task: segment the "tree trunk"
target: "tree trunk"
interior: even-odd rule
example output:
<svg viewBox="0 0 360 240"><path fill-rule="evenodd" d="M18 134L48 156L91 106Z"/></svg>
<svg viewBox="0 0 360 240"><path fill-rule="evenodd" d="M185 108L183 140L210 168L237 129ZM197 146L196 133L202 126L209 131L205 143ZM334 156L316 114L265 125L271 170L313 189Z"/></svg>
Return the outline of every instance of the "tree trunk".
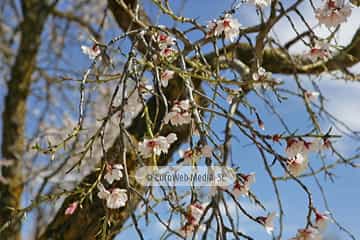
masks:
<svg viewBox="0 0 360 240"><path fill-rule="evenodd" d="M2 233L1 239L11 240L20 239L20 230L21 226L20 222L11 222L12 209L16 209L20 207L21 197L23 189L22 174L22 158L24 151L24 134L26 114L26 101L28 96L31 83L31 79L36 63L36 58L41 41L41 35L48 13L49 6L45 5L45 1L33 0L22 2L23 17L23 21L20 26L21 34L19 46L16 58L11 70L11 78L7 85L8 91L5 101L5 106L2 118L3 119L2 154L3 158L9 160L14 161L12 165L2 169L4 177L9 180L8 184L0 183L0 227L7 223L11 225Z"/></svg>

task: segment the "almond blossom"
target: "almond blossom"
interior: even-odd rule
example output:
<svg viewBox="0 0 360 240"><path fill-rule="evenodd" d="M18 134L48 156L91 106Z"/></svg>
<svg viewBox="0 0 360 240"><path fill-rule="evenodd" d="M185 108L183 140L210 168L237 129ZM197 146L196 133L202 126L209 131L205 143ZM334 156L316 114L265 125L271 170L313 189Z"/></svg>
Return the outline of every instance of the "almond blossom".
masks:
<svg viewBox="0 0 360 240"><path fill-rule="evenodd" d="M95 44L91 47L90 47L83 45L81 47L82 52L90 58L88 59L94 60L101 52L101 51L100 47L96 44Z"/></svg>
<svg viewBox="0 0 360 240"><path fill-rule="evenodd" d="M104 179L110 184L111 184L116 180L120 180L123 176L122 169L123 171L123 166L121 164L117 164L111 165L108 164L106 167L106 169L107 173L105 174Z"/></svg>
<svg viewBox="0 0 360 240"><path fill-rule="evenodd" d="M255 5L260 8L263 8L269 6L271 4L272 0L248 0L248 2Z"/></svg>
<svg viewBox="0 0 360 240"><path fill-rule="evenodd" d="M185 124L189 124L191 121L191 112L189 111L190 109L190 104L189 100L184 100L180 101L175 101L171 111L163 118L166 125L169 121L172 125L177 126Z"/></svg>
<svg viewBox="0 0 360 240"><path fill-rule="evenodd" d="M213 148L211 146L207 145L204 146L200 148L198 148L183 150L179 150L179 156L184 159L184 163L191 164L194 162L196 162L201 158L199 157L203 156L207 158L211 158L212 156L212 152Z"/></svg>
<svg viewBox="0 0 360 240"><path fill-rule="evenodd" d="M265 217L257 217L257 219L264 227L267 233L270 234L274 231L274 224L273 222L276 216L277 216L276 212L271 212Z"/></svg>
<svg viewBox="0 0 360 240"><path fill-rule="evenodd" d="M314 226L320 231L324 231L326 229L327 225L330 220L328 216L326 215L328 214L324 214L320 213L316 210L315 211L315 222Z"/></svg>
<svg viewBox="0 0 360 240"><path fill-rule="evenodd" d="M167 137L161 136L156 137L152 139L144 139L144 141L139 143L138 146L140 154L145 158L151 157L153 153L154 154L160 157L161 153L167 153L170 146L173 143L177 140L177 138L176 134L172 133L170 133Z"/></svg>
<svg viewBox="0 0 360 240"><path fill-rule="evenodd" d="M297 153L296 155L288 160L287 165L288 170L291 174L295 176L299 176L301 174L307 169L308 165L308 160L306 155L304 156L303 154Z"/></svg>
<svg viewBox="0 0 360 240"><path fill-rule="evenodd" d="M106 206L111 209L116 209L125 206L128 199L127 192L127 190L125 189L116 188L109 190L106 189L103 185L104 184L99 183L97 186L98 190L99 190L98 194L97 194L100 199L106 200Z"/></svg>
<svg viewBox="0 0 360 240"><path fill-rule="evenodd" d="M182 227L180 231L183 236L186 237L192 233L197 228L201 230L204 228L204 227L205 226L200 224L200 220L203 214L205 209L203 205L199 203L193 203L188 207L188 211L186 214L186 220L187 220L186 224Z"/></svg>
<svg viewBox="0 0 360 240"><path fill-rule="evenodd" d="M254 83L255 87L260 86L264 88L265 88L269 85L264 81L268 81L271 80L272 76L272 74L271 72L267 72L263 67L259 67L257 71L258 72L256 72L252 74L252 78L254 81L258 81L260 83Z"/></svg>
<svg viewBox="0 0 360 240"><path fill-rule="evenodd" d="M317 14L315 15L318 20L320 24L323 24L328 27L335 27L342 23L347 21L347 19L351 14L351 6L348 4L344 4L344 0L326 0L326 1L322 8L317 9L315 13Z"/></svg>
<svg viewBox="0 0 360 240"><path fill-rule="evenodd" d="M184 163L188 163L191 164L193 162L197 162L197 161L200 157L200 156L196 150L190 149L186 149L188 150L179 150L179 154L180 158L182 158L184 159Z"/></svg>
<svg viewBox="0 0 360 240"><path fill-rule="evenodd" d="M232 42L236 39L238 38L240 30L241 25L238 21L238 20L234 18L233 19L231 14L226 14L223 18L209 22L208 26L206 27L209 29L208 36L213 34L215 36L219 36L223 34L224 34L224 37Z"/></svg>
<svg viewBox="0 0 360 240"><path fill-rule="evenodd" d="M331 45L327 42L323 41L315 41L315 43L314 47L311 48L309 55L312 60L315 61L320 59L321 60L325 60L331 57L330 46Z"/></svg>
<svg viewBox="0 0 360 240"><path fill-rule="evenodd" d="M168 81L173 78L173 77L175 73L175 72L170 70L167 70L163 71L160 75L160 77L161 85L166 88L168 85Z"/></svg>
<svg viewBox="0 0 360 240"><path fill-rule="evenodd" d="M287 140L287 146L285 150L286 153L289 159L293 158L294 157L299 153L305 155L309 153L310 152L315 152L320 150L321 149L321 145L319 140L316 140L312 142L308 142L303 140L292 138Z"/></svg>
<svg viewBox="0 0 360 240"><path fill-rule="evenodd" d="M78 206L78 202L76 202L78 201L74 202L70 204L69 205L66 209L65 211L65 215L72 215L76 210Z"/></svg>
<svg viewBox="0 0 360 240"><path fill-rule="evenodd" d="M315 91L305 91L304 96L306 101L315 101L320 95L320 93Z"/></svg>
<svg viewBox="0 0 360 240"><path fill-rule="evenodd" d="M296 237L289 239L292 240L321 240L322 238L321 234L319 233L317 229L310 227L303 229L299 229L297 234Z"/></svg>
<svg viewBox="0 0 360 240"><path fill-rule="evenodd" d="M177 52L176 51L175 49L170 47L166 47L166 48L161 49L160 54L160 56L165 57L165 58L173 55Z"/></svg>
<svg viewBox="0 0 360 240"><path fill-rule="evenodd" d="M164 33L159 33L156 37L156 42L157 42L160 49L162 49L173 46L175 43L176 39Z"/></svg>
<svg viewBox="0 0 360 240"><path fill-rule="evenodd" d="M187 214L187 219L188 223L192 224L193 225L198 225L203 214L205 209L203 205L199 203L194 203L189 206L188 216Z"/></svg>
<svg viewBox="0 0 360 240"><path fill-rule="evenodd" d="M232 191L233 195L237 197L242 196L247 196L249 192L250 188L250 187L255 181L255 173L249 173L251 174L243 175L242 174L243 182L238 181L240 180L235 181Z"/></svg>

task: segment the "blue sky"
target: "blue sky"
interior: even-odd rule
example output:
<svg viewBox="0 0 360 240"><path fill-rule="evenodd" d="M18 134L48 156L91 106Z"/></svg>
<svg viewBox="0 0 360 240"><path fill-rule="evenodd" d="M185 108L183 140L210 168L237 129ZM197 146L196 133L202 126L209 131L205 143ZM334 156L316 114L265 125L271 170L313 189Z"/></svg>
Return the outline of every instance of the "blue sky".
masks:
<svg viewBox="0 0 360 240"><path fill-rule="evenodd" d="M339 166L334 172L337 176L335 183L324 181L324 175L319 175L319 179L325 188L330 207L338 221L344 226L350 229L355 236L360 238L360 227L358 221L360 214L359 200L360 190L358 183L360 179L360 171L351 168ZM359 110L358 100L360 96L360 84L331 79L324 77L317 81L327 100L328 109L337 116L341 118L356 130L360 131ZM233 160L240 165L244 172L257 172L257 180L252 189L258 195L269 210L277 210L276 201L270 181L265 172L261 160L253 146L248 146L246 141L234 142L233 147ZM306 210L306 195L293 181L279 183L281 194L286 214L285 221L284 239L294 236L297 229L304 227ZM196 17L200 23L206 24L208 20L218 17L231 6L233 0L187 0L183 6L174 6L175 11L183 8L184 15L188 17ZM304 108L299 100L291 99L277 106L293 130L298 128L301 133L309 130L309 119L304 113ZM277 133L280 126L277 120L255 96L251 95L249 99L257 106L266 124L266 133ZM350 41L350 37L360 24L360 11L354 9L351 19L343 27L338 35L340 44L345 44ZM252 224L240 214L238 220L240 229L258 239L270 239L262 227ZM79 42L79 47L74 46L66 50L70 63L82 62L79 64L74 64L65 66L76 66L76 70L84 70L88 64L88 60L80 53L80 46L84 42ZM244 26L252 25L257 18L254 6L243 5L235 15ZM164 230L162 226L154 220L147 227L144 222L140 221L145 233L146 239L158 239ZM355 148L359 147L359 143L347 138L337 141L336 146L343 151L345 155L350 155L355 152ZM157 19L158 10L146 0L145 5L153 20L167 26L172 26L174 22L164 15ZM294 35L286 22L281 22L275 27L276 35L284 42ZM313 190L315 202L320 211L324 209L320 194L312 178L308 178L303 181ZM245 197L241 202L248 207L250 212L261 215L267 214L253 206ZM135 230L129 229L120 234L117 239L136 238ZM338 235L340 239L346 239L342 233L338 231L335 225L331 224L328 229L329 233ZM294 89L294 80L286 76L278 76L285 81L287 87ZM26 239L33 216L29 215L23 233ZM311 158L311 164L316 168L319 164L319 159L314 154ZM107 33L106 40L119 34L119 30L111 31ZM305 52L305 48L300 45L290 51L298 53ZM162 213L166 214L168 207L165 205L161 205L156 208ZM311 17L313 13L304 5L302 9L305 15ZM217 120L214 128L223 129L223 120ZM29 122L28 132L34 131L35 123ZM304 84L310 88L311 86L307 79L303 78ZM34 106L34 102L31 98L28 105L30 109ZM335 159L332 155L326 154L329 161ZM30 199L25 196L24 205L28 204ZM4 96L5 92L0 87L0 96ZM320 35L325 33L325 29L319 29ZM327 130L328 124L324 122L323 128ZM359 73L360 65L354 69ZM195 34L189 39L200 37ZM238 133L237 129L233 128L234 134ZM77 96L69 96L74 98L76 103ZM279 146L279 152L283 147ZM128 45L124 43L124 48Z"/></svg>

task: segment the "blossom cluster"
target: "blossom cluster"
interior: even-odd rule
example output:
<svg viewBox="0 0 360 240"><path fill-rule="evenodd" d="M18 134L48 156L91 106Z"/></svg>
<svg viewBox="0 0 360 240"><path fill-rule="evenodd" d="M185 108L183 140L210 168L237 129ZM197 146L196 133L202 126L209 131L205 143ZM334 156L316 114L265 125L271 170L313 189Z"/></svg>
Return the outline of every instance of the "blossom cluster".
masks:
<svg viewBox="0 0 360 240"><path fill-rule="evenodd" d="M327 214L323 214L319 213L316 209L314 210L315 214L315 222L313 225L303 229L299 229L296 236L295 237L290 239L291 240L322 240L322 233L324 232L329 221L330 220Z"/></svg>
<svg viewBox="0 0 360 240"><path fill-rule="evenodd" d="M164 117L164 121L166 125L169 121L173 126L177 126L191 123L192 118L190 110L190 104L189 100L182 100L180 101L175 101L170 112Z"/></svg>
<svg viewBox="0 0 360 240"><path fill-rule="evenodd" d="M141 142L139 142L138 147L138 149L140 153L144 158L148 158L154 155L156 156L160 156L162 152L163 153L167 153L172 143L176 142L177 138L176 134L172 133L170 133L167 137L161 136L156 137L149 139L145 139Z"/></svg>
<svg viewBox="0 0 360 240"><path fill-rule="evenodd" d="M206 27L210 30L207 34L208 38L212 35L216 36L214 37L220 36L223 34L225 39L227 39L231 41L232 42L236 40L238 38L240 31L241 24L239 23L237 19L233 18L231 14L225 14L225 16L219 19L211 21Z"/></svg>
<svg viewBox="0 0 360 240"><path fill-rule="evenodd" d="M196 228L200 228L200 229L204 226L200 225L200 220L201 218L204 214L205 206L199 203L194 203L189 205L188 210L186 214L186 218L187 222L185 224L180 230L181 234L185 237L186 237L193 232Z"/></svg>
<svg viewBox="0 0 360 240"><path fill-rule="evenodd" d="M197 161L203 156L207 158L211 158L212 156L212 152L213 148L211 146L207 145L204 146L192 149L190 148L186 150L179 150L179 156L184 159L184 163L186 164L190 164L190 165Z"/></svg>
<svg viewBox="0 0 360 240"><path fill-rule="evenodd" d="M291 138L287 140L287 146L285 150L288 158L287 165L288 170L292 175L297 176L301 174L307 169L308 165L308 154L311 152L317 152L328 148L330 143L328 139L321 140L317 140L310 142L301 139Z"/></svg>
<svg viewBox="0 0 360 240"><path fill-rule="evenodd" d="M106 206L111 209L116 209L125 206L128 199L127 192L127 190L125 189L116 188L106 189L102 183L98 183L97 187L99 191L97 196L101 199L105 200L106 202ZM112 165L108 164L106 166L106 173L104 177L108 184L112 184L115 181L120 181L123 176L122 172L123 168L124 167L120 164L116 164Z"/></svg>
<svg viewBox="0 0 360 240"><path fill-rule="evenodd" d="M316 10L316 15L315 15L318 20L320 24L323 24L328 27L336 27L347 20L347 19L351 14L351 7L349 4L345 4L343 0L326 0L324 5L320 8Z"/></svg>

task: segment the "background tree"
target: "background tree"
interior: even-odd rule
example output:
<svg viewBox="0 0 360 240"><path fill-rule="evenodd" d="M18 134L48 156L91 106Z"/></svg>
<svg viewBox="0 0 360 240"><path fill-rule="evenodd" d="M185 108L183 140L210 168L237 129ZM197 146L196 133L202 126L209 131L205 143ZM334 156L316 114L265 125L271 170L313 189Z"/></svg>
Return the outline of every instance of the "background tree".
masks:
<svg viewBox="0 0 360 240"><path fill-rule="evenodd" d="M97 1L42 1L36 0L1 1L0 42L1 65L3 104L0 173L0 239L19 239L24 228L23 239L111 239L117 236L135 235L139 239L178 238L191 238L196 235L205 239L264 239L263 233L255 233L243 226L263 226L275 238L317 239L323 233L322 224L329 221L351 239L358 237L338 221L328 203L325 186L336 179L335 173L340 165L358 169L358 147L359 133L350 116L336 116L327 102L330 97L322 83L335 82L338 89L347 89L346 82L355 82L352 87L357 89L360 48L359 10L355 1L330 0L322 1L283 1L273 0L225 1L221 10L206 5L211 1L187 2L119 0ZM136 170L147 165L184 165L227 166L237 171L236 180L227 188L183 187L143 187L134 178ZM288 214L289 203L300 198L301 220ZM164 228L145 234L146 225L159 223ZM185 11L194 6L204 6L204 10L192 16ZM350 36L344 44L344 30L350 26ZM275 215L272 210L277 214L274 231L270 220ZM298 113L288 113L295 105L300 107ZM351 193L337 201L345 204ZM351 150L343 148L344 144L352 145ZM156 148L163 152L157 155ZM175 152L183 150L180 156Z"/></svg>

